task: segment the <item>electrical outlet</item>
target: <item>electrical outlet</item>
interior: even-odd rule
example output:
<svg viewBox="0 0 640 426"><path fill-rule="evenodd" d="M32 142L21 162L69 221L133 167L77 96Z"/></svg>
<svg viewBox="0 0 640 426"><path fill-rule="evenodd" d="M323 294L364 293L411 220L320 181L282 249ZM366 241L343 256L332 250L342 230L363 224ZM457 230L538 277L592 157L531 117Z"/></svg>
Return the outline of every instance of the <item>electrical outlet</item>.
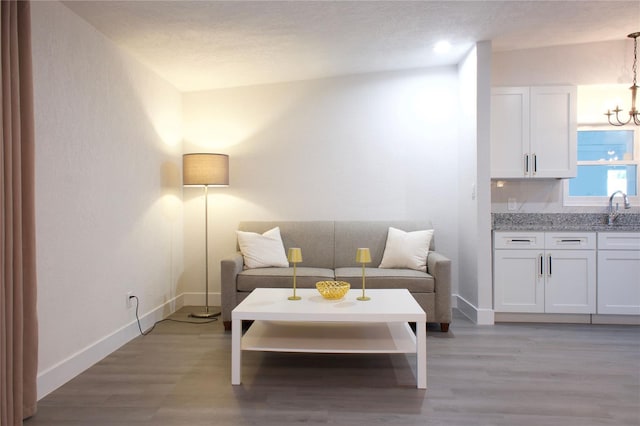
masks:
<svg viewBox="0 0 640 426"><path fill-rule="evenodd" d="M126 306L127 308L131 308L133 305L133 300L132 295L133 297L133 293L132 291L128 291L126 294Z"/></svg>
<svg viewBox="0 0 640 426"><path fill-rule="evenodd" d="M513 211L517 210L517 202L516 198L508 198L508 211Z"/></svg>

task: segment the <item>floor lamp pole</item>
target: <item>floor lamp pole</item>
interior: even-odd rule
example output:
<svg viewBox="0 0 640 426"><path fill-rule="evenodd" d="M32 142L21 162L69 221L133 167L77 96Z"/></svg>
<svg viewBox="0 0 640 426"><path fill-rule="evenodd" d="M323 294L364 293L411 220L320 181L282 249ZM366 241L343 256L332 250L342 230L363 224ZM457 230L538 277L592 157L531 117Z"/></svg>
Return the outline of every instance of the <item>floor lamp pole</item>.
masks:
<svg viewBox="0 0 640 426"><path fill-rule="evenodd" d="M190 316L197 318L212 318L220 315L220 312L209 312L208 294L209 272L209 261L208 238L208 185L204 185L205 203L205 266L206 264L205 273L205 312L197 313L191 313Z"/></svg>

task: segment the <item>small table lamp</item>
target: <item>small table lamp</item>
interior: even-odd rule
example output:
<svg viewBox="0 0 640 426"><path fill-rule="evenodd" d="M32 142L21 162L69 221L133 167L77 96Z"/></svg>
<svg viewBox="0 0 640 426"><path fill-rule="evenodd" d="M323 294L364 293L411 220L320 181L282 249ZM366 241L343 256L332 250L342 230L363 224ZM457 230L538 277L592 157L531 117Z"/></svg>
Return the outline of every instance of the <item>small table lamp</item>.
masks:
<svg viewBox="0 0 640 426"><path fill-rule="evenodd" d="M365 264L371 262L370 252L369 248L358 248L356 256L356 262L362 263L362 296L357 298L357 300L364 301L370 300L370 297L365 296Z"/></svg>
<svg viewBox="0 0 640 426"><path fill-rule="evenodd" d="M301 248L289 248L288 253L288 261L293 264L293 295L287 298L290 300L299 300L302 298L296 295L296 264L303 261L302 260Z"/></svg>

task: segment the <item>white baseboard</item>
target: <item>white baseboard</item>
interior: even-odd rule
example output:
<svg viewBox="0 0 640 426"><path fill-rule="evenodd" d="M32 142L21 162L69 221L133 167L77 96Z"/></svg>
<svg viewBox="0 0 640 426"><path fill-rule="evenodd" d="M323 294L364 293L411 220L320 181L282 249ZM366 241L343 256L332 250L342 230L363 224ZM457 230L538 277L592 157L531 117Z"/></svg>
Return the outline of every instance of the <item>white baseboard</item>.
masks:
<svg viewBox="0 0 640 426"><path fill-rule="evenodd" d="M481 325L494 325L494 313L493 309L478 308L474 305L459 295L453 295L457 298L456 306L459 311L464 315L475 323Z"/></svg>
<svg viewBox="0 0 640 426"><path fill-rule="evenodd" d="M50 393L127 343L140 335L136 319L128 324L74 354L48 369L38 374L37 379L37 400L41 399ZM140 317L140 326L145 331L158 321L165 318L170 314L184 306L182 294L166 302Z"/></svg>
<svg viewBox="0 0 640 426"><path fill-rule="evenodd" d="M623 325L640 325L640 315L613 315L609 314L605 315L604 314L598 315L594 314L591 318L592 318L592 324L600 324Z"/></svg>
<svg viewBox="0 0 640 426"><path fill-rule="evenodd" d="M549 323L563 323L586 324L630 325L640 325L640 316L634 315L575 314L557 314L535 313L513 313L495 312L495 322L526 322Z"/></svg>
<svg viewBox="0 0 640 426"><path fill-rule="evenodd" d="M526 322L549 323L581 324L589 324L591 321L591 316L588 314L556 314L534 313L515 313L495 312L495 322Z"/></svg>
<svg viewBox="0 0 640 426"><path fill-rule="evenodd" d="M451 306L452 308L456 308L458 307L457 304L458 298L456 294L452 294L451 297Z"/></svg>

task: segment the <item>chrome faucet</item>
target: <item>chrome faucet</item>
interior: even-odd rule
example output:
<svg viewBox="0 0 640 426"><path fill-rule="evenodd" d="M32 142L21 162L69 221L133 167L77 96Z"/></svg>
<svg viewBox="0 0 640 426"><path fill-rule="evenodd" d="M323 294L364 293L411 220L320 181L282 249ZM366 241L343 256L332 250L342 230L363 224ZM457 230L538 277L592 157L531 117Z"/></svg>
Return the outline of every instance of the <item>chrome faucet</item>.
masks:
<svg viewBox="0 0 640 426"><path fill-rule="evenodd" d="M620 194L623 198L624 204L624 209L629 209L631 206L627 194L619 190L613 192L609 198L608 209L608 225L613 225L614 222L619 215L618 210L619 206L617 202L614 211L613 207L613 200L616 194Z"/></svg>

